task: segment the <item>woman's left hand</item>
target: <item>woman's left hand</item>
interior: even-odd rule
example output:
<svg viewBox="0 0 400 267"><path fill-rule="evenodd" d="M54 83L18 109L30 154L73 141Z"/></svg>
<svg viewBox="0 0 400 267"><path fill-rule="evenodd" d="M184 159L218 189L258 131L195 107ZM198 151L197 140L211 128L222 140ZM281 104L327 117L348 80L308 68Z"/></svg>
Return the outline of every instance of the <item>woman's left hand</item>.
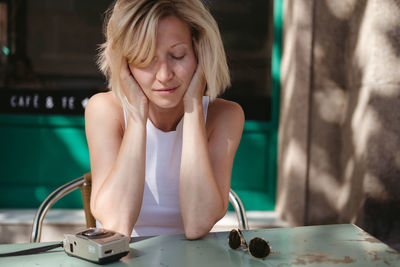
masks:
<svg viewBox="0 0 400 267"><path fill-rule="evenodd" d="M185 106L196 103L201 103L202 98L206 84L206 80L201 66L198 64L196 70L194 74L187 90L183 98Z"/></svg>

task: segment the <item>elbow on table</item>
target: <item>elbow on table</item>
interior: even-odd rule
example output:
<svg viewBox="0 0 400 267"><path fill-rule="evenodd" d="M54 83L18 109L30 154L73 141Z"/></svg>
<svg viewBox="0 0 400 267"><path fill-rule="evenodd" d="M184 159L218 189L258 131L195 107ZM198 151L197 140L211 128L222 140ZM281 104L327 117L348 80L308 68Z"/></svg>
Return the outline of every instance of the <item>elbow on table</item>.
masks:
<svg viewBox="0 0 400 267"><path fill-rule="evenodd" d="M97 205L96 206L95 201L91 201L90 204L90 209L91 213L95 219L96 220L105 228L109 230L113 230L116 231L115 227L115 223L112 219L110 222L110 218L114 218L113 214L108 213L106 212ZM111 227L109 226L112 221L114 227Z"/></svg>
<svg viewBox="0 0 400 267"><path fill-rule="evenodd" d="M99 221L101 222L102 220L101 216L101 212L98 208L96 204L96 203L93 198L92 198L90 202L90 211L94 218Z"/></svg>
<svg viewBox="0 0 400 267"><path fill-rule="evenodd" d="M190 226L186 226L185 229L185 235L188 240L193 240L201 238L209 233L212 228L214 224L198 225L200 224L191 224Z"/></svg>
<svg viewBox="0 0 400 267"><path fill-rule="evenodd" d="M187 239L192 240L198 239L203 237L209 233L211 231L215 224L217 222L223 217L225 213L224 214L214 219L202 220L198 218L192 218L192 220L186 221L188 222L184 224L185 235Z"/></svg>
<svg viewBox="0 0 400 267"><path fill-rule="evenodd" d="M125 216L121 216L114 214L109 214L102 212L97 211L99 212L97 213L92 213L95 219L99 221L103 228L114 231L127 236L130 236L132 232L134 225L134 224L130 218Z"/></svg>
<svg viewBox="0 0 400 267"><path fill-rule="evenodd" d="M92 215L95 219L97 221L105 228L109 230L115 230L117 229L112 229L108 226L109 224L109 220L106 220L111 217L111 218L114 216L107 216L107 214L102 210L95 206L98 206L93 203L92 201L90 204L90 210Z"/></svg>

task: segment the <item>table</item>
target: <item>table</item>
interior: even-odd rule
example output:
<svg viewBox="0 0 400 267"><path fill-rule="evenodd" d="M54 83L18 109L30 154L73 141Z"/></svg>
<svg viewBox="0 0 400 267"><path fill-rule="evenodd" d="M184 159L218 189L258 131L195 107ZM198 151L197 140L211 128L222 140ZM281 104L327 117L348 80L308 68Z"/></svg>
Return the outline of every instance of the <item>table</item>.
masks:
<svg viewBox="0 0 400 267"><path fill-rule="evenodd" d="M131 250L130 254L122 261L109 264L105 266L199 266L203 267L214 266L222 267L227 266L324 266L400 266L400 253L376 239L355 225L349 224L340 224L336 225L312 226L289 228L279 228L242 231L248 243L251 238L258 236L268 240L273 250L280 254L272 254L264 260L256 259L245 252L232 250L227 245L228 232L219 232L211 233L199 240L190 241L185 239L184 235L170 235L153 237L130 244ZM68 256L60 248L44 253L35 255L0 258L0 266L66 266L70 267L81 266L99 266L99 265ZM0 253L4 253L44 245L45 243L39 244L14 244L0 245Z"/></svg>

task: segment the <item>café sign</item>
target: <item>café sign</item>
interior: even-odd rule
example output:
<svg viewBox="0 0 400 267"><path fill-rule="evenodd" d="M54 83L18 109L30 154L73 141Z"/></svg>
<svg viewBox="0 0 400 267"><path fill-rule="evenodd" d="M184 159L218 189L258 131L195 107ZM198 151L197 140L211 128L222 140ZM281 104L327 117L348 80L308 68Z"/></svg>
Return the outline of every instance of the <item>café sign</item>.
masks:
<svg viewBox="0 0 400 267"><path fill-rule="evenodd" d="M58 89L54 90L47 90L15 89L0 89L0 113L15 114L53 114L76 115L83 115L87 103L90 97L98 91L92 90L62 90Z"/></svg>

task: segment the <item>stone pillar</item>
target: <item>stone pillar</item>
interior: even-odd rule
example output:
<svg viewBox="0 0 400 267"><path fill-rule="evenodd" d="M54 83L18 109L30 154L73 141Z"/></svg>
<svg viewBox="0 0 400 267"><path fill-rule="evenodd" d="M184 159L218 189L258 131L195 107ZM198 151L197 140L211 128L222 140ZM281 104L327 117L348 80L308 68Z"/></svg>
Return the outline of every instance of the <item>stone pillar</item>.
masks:
<svg viewBox="0 0 400 267"><path fill-rule="evenodd" d="M282 215L283 219L292 225L305 225L306 188L308 172L307 166L307 162L309 115L309 109L312 45L312 13L313 1L305 0L295 1L284 1L283 49L283 53L281 65L281 93L280 116L278 143L278 178L277 201L276 210Z"/></svg>
<svg viewBox="0 0 400 267"><path fill-rule="evenodd" d="M282 64L282 78L281 115L279 139L278 194L277 212L292 225L342 223L355 223L382 240L389 242L400 243L400 0L317 0L286 0L284 14L284 46Z"/></svg>

